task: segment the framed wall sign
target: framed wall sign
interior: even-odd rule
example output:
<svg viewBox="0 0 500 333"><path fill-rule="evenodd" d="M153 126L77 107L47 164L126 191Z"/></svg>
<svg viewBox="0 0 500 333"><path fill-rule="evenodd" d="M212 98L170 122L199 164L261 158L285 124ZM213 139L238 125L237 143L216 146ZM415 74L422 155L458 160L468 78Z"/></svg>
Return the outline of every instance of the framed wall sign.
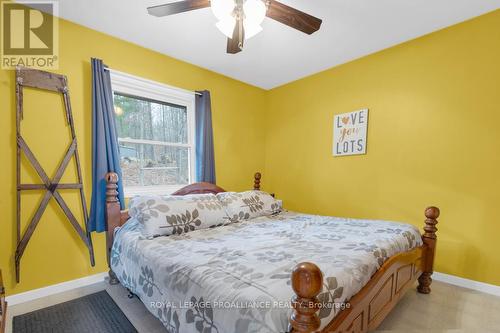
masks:
<svg viewBox="0 0 500 333"><path fill-rule="evenodd" d="M367 139L368 109L363 109L358 111L335 115L334 118L333 143L333 155L336 156L357 155L366 153Z"/></svg>

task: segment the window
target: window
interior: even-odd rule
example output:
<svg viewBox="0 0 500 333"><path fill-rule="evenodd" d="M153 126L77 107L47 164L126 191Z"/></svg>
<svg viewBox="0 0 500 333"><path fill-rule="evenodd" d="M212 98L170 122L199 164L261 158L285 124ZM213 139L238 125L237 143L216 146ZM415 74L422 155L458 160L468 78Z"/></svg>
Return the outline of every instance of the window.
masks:
<svg viewBox="0 0 500 333"><path fill-rule="evenodd" d="M114 99L115 114L118 136L120 155L120 163L122 171L125 196L129 197L142 194L169 194L194 181L195 150L194 145L194 93L185 91L123 73L112 71L111 77Z"/></svg>

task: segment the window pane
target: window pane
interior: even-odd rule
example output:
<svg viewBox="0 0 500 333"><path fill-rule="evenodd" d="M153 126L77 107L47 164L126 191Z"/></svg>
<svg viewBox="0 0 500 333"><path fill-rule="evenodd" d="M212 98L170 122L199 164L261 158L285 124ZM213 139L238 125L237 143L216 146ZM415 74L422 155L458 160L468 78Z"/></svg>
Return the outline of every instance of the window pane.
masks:
<svg viewBox="0 0 500 333"><path fill-rule="evenodd" d="M116 93L115 92L114 99L118 136L121 138L128 138L159 141L173 143L188 143L187 116L187 107L149 100L138 97L128 96Z"/></svg>
<svg viewBox="0 0 500 333"><path fill-rule="evenodd" d="M120 161L123 177L125 187L134 186L173 185L183 185L189 183L189 148L183 147L171 147L158 145L144 144L139 144L122 142L120 145Z"/></svg>

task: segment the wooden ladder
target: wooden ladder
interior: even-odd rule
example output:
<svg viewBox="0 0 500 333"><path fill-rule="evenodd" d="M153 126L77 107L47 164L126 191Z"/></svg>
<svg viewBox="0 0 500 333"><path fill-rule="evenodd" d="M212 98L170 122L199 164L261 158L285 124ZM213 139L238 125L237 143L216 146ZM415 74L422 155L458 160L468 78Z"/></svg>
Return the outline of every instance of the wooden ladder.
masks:
<svg viewBox="0 0 500 333"><path fill-rule="evenodd" d="M73 228L87 247L89 252L91 266L95 265L94 255L91 237L88 227L88 213L83 188L82 176L72 113L66 76L28 68L16 68L16 122L17 144L17 212L16 216L17 224L17 246L15 255L16 281L20 282L20 263L24 252L51 198L54 198L68 219ZM63 158L56 171L55 176L51 179L44 170L24 139L21 134L21 121L23 117L23 91L24 87L32 88L61 93L65 109L66 121L70 128L71 140ZM25 232L21 233L21 192L42 189L45 193L39 205L31 219ZM63 198L59 190L79 189L85 232L80 224ZM21 184L21 158L22 152L43 182L41 184ZM77 173L77 182L63 184L59 183L73 156L75 160Z"/></svg>

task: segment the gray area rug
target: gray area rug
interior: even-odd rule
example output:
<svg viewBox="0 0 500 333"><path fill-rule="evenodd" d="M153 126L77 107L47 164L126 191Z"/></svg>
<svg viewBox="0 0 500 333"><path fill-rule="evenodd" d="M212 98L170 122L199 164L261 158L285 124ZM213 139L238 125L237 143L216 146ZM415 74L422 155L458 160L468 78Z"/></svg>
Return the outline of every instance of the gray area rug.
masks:
<svg viewBox="0 0 500 333"><path fill-rule="evenodd" d="M33 332L42 333L48 332L83 333L89 332L96 333L135 333L137 331L106 291L96 293L66 302L25 314L13 317L13 333L29 333Z"/></svg>

